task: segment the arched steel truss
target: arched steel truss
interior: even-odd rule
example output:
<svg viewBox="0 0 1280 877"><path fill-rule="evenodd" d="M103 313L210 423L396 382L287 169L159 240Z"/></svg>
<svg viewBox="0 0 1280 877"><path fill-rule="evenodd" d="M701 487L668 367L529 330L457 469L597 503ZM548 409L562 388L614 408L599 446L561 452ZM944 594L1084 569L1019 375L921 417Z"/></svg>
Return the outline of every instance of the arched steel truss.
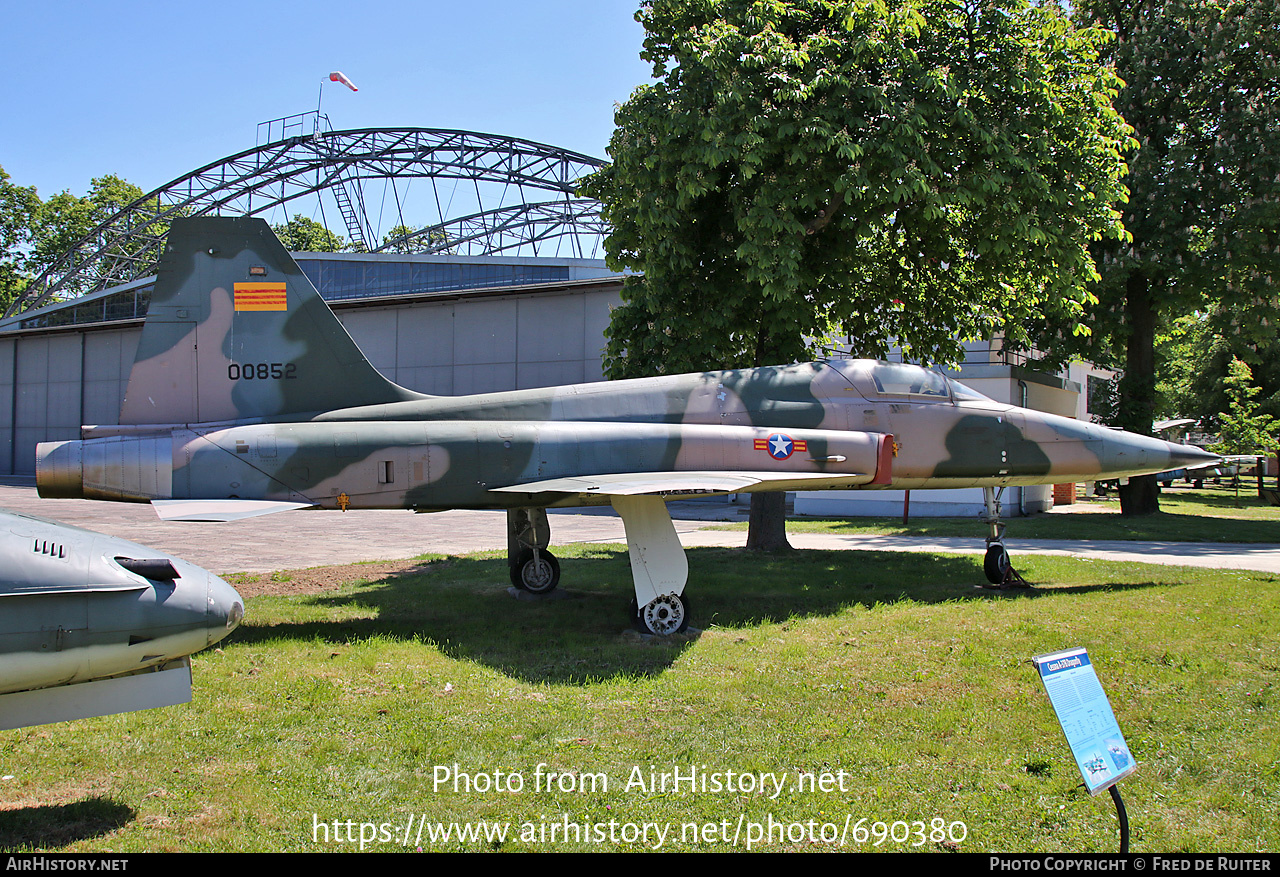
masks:
<svg viewBox="0 0 1280 877"><path fill-rule="evenodd" d="M135 280L153 274L171 218L210 214L265 215L307 196L329 195L354 248L371 251L446 252L470 255L514 254L537 255L553 247L557 256L599 257L606 228L596 201L574 197L580 179L605 164L600 159L517 138L443 129L407 128L333 131L286 138L216 161L146 194L86 235L26 289L5 315ZM392 237L381 228L414 228L411 234ZM424 182L410 194L414 181Z"/></svg>
<svg viewBox="0 0 1280 877"><path fill-rule="evenodd" d="M389 239L373 252L448 253L472 255L498 253L529 249L535 252L539 246L553 240L569 237L576 242L584 235L602 237L608 233L607 223L601 218L599 202L589 199L576 199L570 202L550 202L515 205L478 213L419 229L409 234Z"/></svg>

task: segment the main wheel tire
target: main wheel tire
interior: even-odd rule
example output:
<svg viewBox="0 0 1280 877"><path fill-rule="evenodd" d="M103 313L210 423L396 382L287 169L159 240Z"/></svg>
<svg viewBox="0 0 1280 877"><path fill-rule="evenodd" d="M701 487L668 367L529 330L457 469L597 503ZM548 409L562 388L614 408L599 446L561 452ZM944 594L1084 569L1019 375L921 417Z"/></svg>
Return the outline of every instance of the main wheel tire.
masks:
<svg viewBox="0 0 1280 877"><path fill-rule="evenodd" d="M530 549L520 553L511 569L511 582L517 588L538 595L550 593L557 587L560 577L560 567L554 555L545 549L535 552Z"/></svg>
<svg viewBox="0 0 1280 877"><path fill-rule="evenodd" d="M688 599L682 595L668 594L659 597L640 609L636 611L636 600L632 601L633 615L638 626L642 631L660 636L664 636L682 632L688 628L690 615Z"/></svg>
<svg viewBox="0 0 1280 877"><path fill-rule="evenodd" d="M989 582L994 585L1000 585L1004 584L1011 565L1011 561L1008 552L1002 543L996 542L989 546L986 553L983 566L985 575Z"/></svg>

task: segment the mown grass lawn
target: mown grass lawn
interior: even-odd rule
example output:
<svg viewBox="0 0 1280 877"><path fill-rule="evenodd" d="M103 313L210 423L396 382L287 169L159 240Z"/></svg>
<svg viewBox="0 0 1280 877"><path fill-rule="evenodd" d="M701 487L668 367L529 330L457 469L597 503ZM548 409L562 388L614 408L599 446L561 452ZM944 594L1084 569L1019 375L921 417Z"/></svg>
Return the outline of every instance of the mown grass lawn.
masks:
<svg viewBox="0 0 1280 877"><path fill-rule="evenodd" d="M323 593L249 599L247 621L220 649L194 657L195 702L181 707L0 733L0 848L59 850L356 850L366 822L367 850L634 850L655 846L664 825L663 849L746 850L749 832L782 825L752 849L837 849L831 833L847 824L898 823L899 839L847 849L1006 851L1114 851L1119 841L1111 801L1087 796L1029 657L1069 646L1087 646L1139 766L1123 787L1137 851L1280 850L1280 634L1278 582L1265 574L1028 557L1018 560L1035 591L1003 594L983 590L976 559L941 555L808 551L761 557L723 549L691 549L690 602L703 633L672 642L647 641L627 631L621 616L631 590L625 546L576 546L563 551L563 599L523 603L507 594L505 560L495 555L427 559L415 572L340 583ZM646 782L674 769L719 775L721 788L661 790ZM429 839L434 825L507 826L505 839ZM743 789L744 776L786 778L780 794ZM532 787L550 772L561 777L550 790ZM566 821L589 831L566 840Z"/></svg>

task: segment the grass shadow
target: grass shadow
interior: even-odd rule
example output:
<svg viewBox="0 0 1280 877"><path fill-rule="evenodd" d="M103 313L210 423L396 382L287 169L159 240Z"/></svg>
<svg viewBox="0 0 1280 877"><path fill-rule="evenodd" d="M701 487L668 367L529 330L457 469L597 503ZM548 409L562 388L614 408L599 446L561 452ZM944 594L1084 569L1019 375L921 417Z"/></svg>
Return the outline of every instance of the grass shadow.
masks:
<svg viewBox="0 0 1280 877"><path fill-rule="evenodd" d="M410 572L380 577L343 587L339 592L288 598L299 606L321 611L328 619L254 624L252 600L247 621L229 642L251 644L282 638L342 643L377 636L431 643L453 659L473 661L530 683L580 684L618 676L653 676L666 670L688 646L690 637L643 638L628 630L625 611L633 592L627 550L620 545L565 546L560 589L547 599L519 600L510 593L505 558L489 556L452 557L431 561ZM910 552L811 550L756 554L737 549L689 548L690 584L687 593L695 628L735 628L781 623L796 617L833 615L857 607L868 609L902 602L933 603L963 600L1018 599L1065 593L1069 589L992 591L980 586L985 583L978 558ZM1116 586L1102 583L1069 590L1078 593Z"/></svg>
<svg viewBox="0 0 1280 877"><path fill-rule="evenodd" d="M100 837L118 830L136 818L136 813L132 807L108 797L97 796L66 804L33 806L0 811L0 849L12 852L56 849L78 841Z"/></svg>

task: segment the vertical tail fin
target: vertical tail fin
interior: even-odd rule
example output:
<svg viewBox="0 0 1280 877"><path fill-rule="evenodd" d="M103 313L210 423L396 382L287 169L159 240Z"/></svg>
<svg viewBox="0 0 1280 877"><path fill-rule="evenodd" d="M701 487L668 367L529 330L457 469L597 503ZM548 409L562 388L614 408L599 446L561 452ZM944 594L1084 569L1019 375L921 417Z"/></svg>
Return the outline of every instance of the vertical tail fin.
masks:
<svg viewBox="0 0 1280 877"><path fill-rule="evenodd" d="M391 382L373 368L264 220L246 217L200 217L173 220L121 412L120 424L189 423L267 418L423 398Z"/></svg>

